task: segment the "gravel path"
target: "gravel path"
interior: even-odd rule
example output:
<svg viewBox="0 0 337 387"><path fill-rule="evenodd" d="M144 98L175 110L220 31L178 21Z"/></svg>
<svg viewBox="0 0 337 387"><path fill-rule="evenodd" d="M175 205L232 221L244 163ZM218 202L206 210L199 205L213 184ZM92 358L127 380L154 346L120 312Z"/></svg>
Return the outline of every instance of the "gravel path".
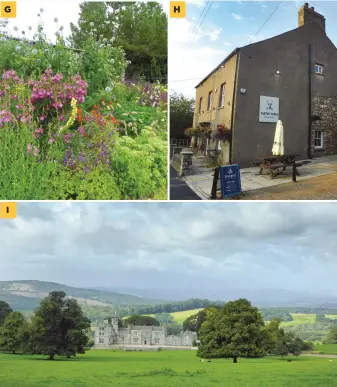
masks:
<svg viewBox="0 0 337 387"><path fill-rule="evenodd" d="M334 359L336 358L337 360L337 355L329 354L301 354L301 356L314 357L329 358Z"/></svg>

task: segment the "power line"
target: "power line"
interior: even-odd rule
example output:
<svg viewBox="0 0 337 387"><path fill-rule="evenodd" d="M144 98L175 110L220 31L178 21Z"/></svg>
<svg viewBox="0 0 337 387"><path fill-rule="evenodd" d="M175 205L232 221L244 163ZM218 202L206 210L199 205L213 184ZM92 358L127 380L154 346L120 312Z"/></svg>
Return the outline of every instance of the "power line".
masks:
<svg viewBox="0 0 337 387"><path fill-rule="evenodd" d="M213 1L210 1L206 6L208 5L208 8L203 17L196 31L191 40L190 45L197 34L202 24L205 19L205 18L207 15L213 3Z"/></svg>
<svg viewBox="0 0 337 387"><path fill-rule="evenodd" d="M186 50L186 49L189 45L192 39L192 37L198 27L198 25L204 13L205 12L209 2L207 1L198 19L198 20L195 25L193 30L190 35L188 42L186 43L184 51Z"/></svg>
<svg viewBox="0 0 337 387"><path fill-rule="evenodd" d="M284 0L281 0L274 10L267 19L264 23L256 33L249 41L248 43L250 43L258 34L266 24L273 15L277 10L283 1Z"/></svg>

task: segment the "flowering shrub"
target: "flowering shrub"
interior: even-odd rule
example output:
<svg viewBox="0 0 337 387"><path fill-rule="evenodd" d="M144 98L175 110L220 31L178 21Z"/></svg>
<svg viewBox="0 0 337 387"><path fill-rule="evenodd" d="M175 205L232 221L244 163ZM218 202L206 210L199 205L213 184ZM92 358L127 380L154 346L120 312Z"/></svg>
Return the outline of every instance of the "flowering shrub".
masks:
<svg viewBox="0 0 337 387"><path fill-rule="evenodd" d="M26 200L33 199L47 199L51 200L68 199L74 200L111 199L166 199L167 175L167 86L158 84L151 85L143 82L133 83L123 81L123 74L128 64L122 47L113 47L113 40L95 40L91 33L83 44L83 50L70 49L62 35L62 30L58 28L56 44L52 45L45 37L42 26L39 26L33 40L22 39L15 40L2 30L0 22L0 140L1 147L0 158L0 199Z"/></svg>

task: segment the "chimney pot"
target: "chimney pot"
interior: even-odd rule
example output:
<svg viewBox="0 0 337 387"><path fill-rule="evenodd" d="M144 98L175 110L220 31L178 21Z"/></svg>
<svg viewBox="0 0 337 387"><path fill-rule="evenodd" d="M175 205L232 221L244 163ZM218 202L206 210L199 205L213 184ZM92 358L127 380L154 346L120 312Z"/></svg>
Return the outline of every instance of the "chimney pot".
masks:
<svg viewBox="0 0 337 387"><path fill-rule="evenodd" d="M309 3L305 3L304 6L307 7L309 6Z"/></svg>
<svg viewBox="0 0 337 387"><path fill-rule="evenodd" d="M310 7L312 8L310 9L314 11L316 9L314 7Z"/></svg>

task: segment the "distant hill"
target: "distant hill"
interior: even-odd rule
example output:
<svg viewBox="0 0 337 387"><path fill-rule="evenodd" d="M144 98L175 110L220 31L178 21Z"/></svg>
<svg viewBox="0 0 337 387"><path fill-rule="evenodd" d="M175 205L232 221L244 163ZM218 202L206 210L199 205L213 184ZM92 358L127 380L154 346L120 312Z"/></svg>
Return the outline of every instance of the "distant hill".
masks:
<svg viewBox="0 0 337 387"><path fill-rule="evenodd" d="M32 310L37 307L41 299L48 295L52 291L64 291L70 297L76 298L80 304L90 307L121 307L148 304L157 304L163 302L163 300L157 299L143 298L138 296L108 291L104 291L93 289L77 288L57 283L32 280L20 280L18 281L0 281L0 299L8 303L14 310Z"/></svg>

